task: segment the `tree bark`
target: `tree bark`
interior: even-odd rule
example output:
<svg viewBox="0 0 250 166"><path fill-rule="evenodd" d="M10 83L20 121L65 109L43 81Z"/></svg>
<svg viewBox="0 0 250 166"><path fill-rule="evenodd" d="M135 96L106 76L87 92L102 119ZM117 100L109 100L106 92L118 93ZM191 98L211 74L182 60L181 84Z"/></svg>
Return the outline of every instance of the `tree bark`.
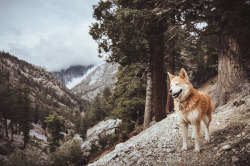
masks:
<svg viewBox="0 0 250 166"><path fill-rule="evenodd" d="M153 59L151 54L149 55L148 56L148 60L147 77L147 81L146 98L145 105L144 122L144 128L143 128L144 130L148 128L152 118L151 115L153 111L153 70L152 72L153 66Z"/></svg>
<svg viewBox="0 0 250 166"><path fill-rule="evenodd" d="M151 41L151 49L150 47L153 57L154 71L154 113L156 122L160 121L166 117L166 110L165 112L166 104L166 81L164 65L164 29L163 20L156 23L154 28L152 32L153 35Z"/></svg>
<svg viewBox="0 0 250 166"><path fill-rule="evenodd" d="M8 129L7 118L4 119L5 131L6 137L9 138L8 133Z"/></svg>
<svg viewBox="0 0 250 166"><path fill-rule="evenodd" d="M22 134L21 133L21 126L19 122L18 127L18 135Z"/></svg>
<svg viewBox="0 0 250 166"><path fill-rule="evenodd" d="M244 46L242 43L242 39L243 35L240 26L236 27L233 27L234 29L225 26L221 28L220 39L220 51L218 59L219 60L218 71L218 97L219 104L224 104L229 100L231 96L233 96L248 82L247 80L247 76L246 71L243 66L244 62L243 61L243 51L242 50Z"/></svg>
<svg viewBox="0 0 250 166"><path fill-rule="evenodd" d="M172 74L174 74L175 62L175 58L174 60L175 54L175 37L174 37L168 41L167 46L168 62L168 72ZM173 99L169 92L170 86L170 80L168 76L167 79L167 98L166 113L172 113L174 110L174 104Z"/></svg>
<svg viewBox="0 0 250 166"><path fill-rule="evenodd" d="M11 119L10 123L11 133L11 141L13 141L13 124Z"/></svg>

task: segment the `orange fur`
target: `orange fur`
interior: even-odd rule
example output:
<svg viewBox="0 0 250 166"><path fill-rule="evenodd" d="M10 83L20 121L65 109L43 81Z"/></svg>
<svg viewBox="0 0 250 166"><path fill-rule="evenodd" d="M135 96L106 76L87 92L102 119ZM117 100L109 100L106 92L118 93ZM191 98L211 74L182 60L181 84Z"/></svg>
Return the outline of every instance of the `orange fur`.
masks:
<svg viewBox="0 0 250 166"><path fill-rule="evenodd" d="M209 125L212 119L212 111L214 110L215 106L215 105L212 101L209 95L205 92L195 90L192 85L189 81L188 76L185 70L181 68L180 74L179 76L175 76L169 73L168 72L170 79L171 86L170 84L172 94L175 99L174 100L175 110L177 111L181 124L181 128L183 136L183 145L182 149L187 150L188 129L188 125L192 125L194 129L193 135L195 138L195 152L200 152L200 147L199 143L200 139L200 125L201 121L203 121L205 125L205 137L206 141L209 141Z"/></svg>

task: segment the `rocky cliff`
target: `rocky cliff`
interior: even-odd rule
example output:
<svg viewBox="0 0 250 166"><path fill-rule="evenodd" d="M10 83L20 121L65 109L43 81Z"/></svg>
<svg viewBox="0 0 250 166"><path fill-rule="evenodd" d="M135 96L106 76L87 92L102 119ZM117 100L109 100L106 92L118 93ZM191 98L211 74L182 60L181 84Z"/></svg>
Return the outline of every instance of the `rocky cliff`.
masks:
<svg viewBox="0 0 250 166"><path fill-rule="evenodd" d="M115 83L117 79L116 75L118 70L118 64L105 63L98 66L96 66L95 70L94 70L89 74L77 85L73 88L71 90L74 94L79 95L82 99L91 100L95 97L94 96L101 92L104 88L106 86L110 87L111 89L114 87L114 83Z"/></svg>

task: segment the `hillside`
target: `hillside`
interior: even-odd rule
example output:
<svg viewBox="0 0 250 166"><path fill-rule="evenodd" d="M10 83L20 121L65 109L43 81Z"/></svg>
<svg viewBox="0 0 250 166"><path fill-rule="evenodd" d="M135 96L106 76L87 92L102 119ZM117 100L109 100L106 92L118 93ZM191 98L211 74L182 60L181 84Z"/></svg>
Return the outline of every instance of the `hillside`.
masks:
<svg viewBox="0 0 250 166"><path fill-rule="evenodd" d="M95 95L101 92L104 88L106 86L110 87L111 89L114 87L114 83L115 83L117 79L116 76L118 69L118 64L105 63L98 66L96 67L94 71L93 71L89 74L77 85L71 89L72 92L77 95L81 97L82 99L91 100L95 97Z"/></svg>
<svg viewBox="0 0 250 166"><path fill-rule="evenodd" d="M177 114L173 113L163 120L155 124L146 130L135 136L123 143L118 144L113 151L103 156L89 166L99 166L128 165L203 165L249 165L250 159L250 125L249 121L250 115L250 95L243 98L239 96L233 100L222 106L216 108L212 115L213 119L210 126L211 143L205 143L204 138L204 129L202 125L201 149L203 150L198 154L193 152L194 146L194 140L189 137L188 147L189 149L185 152L181 152L182 138L178 121ZM202 87L209 91L213 90L216 84L210 88ZM189 135L191 135L191 129L189 129Z"/></svg>
<svg viewBox="0 0 250 166"><path fill-rule="evenodd" d="M65 110L71 111L74 110L79 110L80 106L83 101L76 97L73 93L69 91L61 81L51 73L43 69L43 68L32 65L13 56L7 53L0 52L0 56L1 80L3 84L9 83L13 87L21 85L25 85L29 88L30 92L30 99L33 107L37 106L43 109L47 109L56 111Z"/></svg>

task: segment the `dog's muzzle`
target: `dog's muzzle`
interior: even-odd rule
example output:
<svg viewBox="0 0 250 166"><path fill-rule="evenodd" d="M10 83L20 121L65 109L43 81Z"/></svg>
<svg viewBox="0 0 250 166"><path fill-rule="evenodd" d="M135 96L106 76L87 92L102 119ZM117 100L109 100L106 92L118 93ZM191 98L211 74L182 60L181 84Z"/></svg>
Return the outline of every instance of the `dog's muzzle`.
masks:
<svg viewBox="0 0 250 166"><path fill-rule="evenodd" d="M182 90L182 88L179 92L172 94L172 97L175 98L179 97L180 93L181 95Z"/></svg>

